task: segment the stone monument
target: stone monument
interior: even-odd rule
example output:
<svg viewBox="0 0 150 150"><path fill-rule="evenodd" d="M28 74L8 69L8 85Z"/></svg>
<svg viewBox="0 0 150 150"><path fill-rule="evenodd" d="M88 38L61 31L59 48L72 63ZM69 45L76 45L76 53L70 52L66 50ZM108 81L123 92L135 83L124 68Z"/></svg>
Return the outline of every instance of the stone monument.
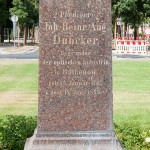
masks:
<svg viewBox="0 0 150 150"><path fill-rule="evenodd" d="M24 150L120 150L121 148L114 134L113 129L112 102L112 61L111 42L112 38L111 9L111 0L40 0L40 31L39 35L40 39L39 72L39 92L38 125L33 137L27 140Z"/></svg>

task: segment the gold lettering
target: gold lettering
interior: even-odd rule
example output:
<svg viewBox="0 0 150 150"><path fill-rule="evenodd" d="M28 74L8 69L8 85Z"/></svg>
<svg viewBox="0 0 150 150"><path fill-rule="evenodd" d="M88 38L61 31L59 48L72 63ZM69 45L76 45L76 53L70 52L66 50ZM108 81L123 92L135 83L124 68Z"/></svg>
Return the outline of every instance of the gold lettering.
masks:
<svg viewBox="0 0 150 150"><path fill-rule="evenodd" d="M48 24L48 22L46 22L46 27L45 25L46 29L46 30L50 31L54 31L53 30L55 31L58 30L58 26L54 21L53 24Z"/></svg>
<svg viewBox="0 0 150 150"><path fill-rule="evenodd" d="M60 18L68 18L66 17L75 18L88 18L93 17L96 15L92 13L81 13L83 12L80 13L75 11L73 12L64 11L60 11L60 16L59 14Z"/></svg>
<svg viewBox="0 0 150 150"><path fill-rule="evenodd" d="M68 69L63 69L62 74L65 75L95 75L96 73L96 71L94 70L80 70L74 69L66 70Z"/></svg>
<svg viewBox="0 0 150 150"><path fill-rule="evenodd" d="M58 35L54 35L54 44L60 44L60 37Z"/></svg>
<svg viewBox="0 0 150 150"><path fill-rule="evenodd" d="M93 23L89 24L69 24L68 22L64 22L62 25L62 30L65 31L95 31L106 32L106 25L103 23L97 24Z"/></svg>
<svg viewBox="0 0 150 150"><path fill-rule="evenodd" d="M98 45L99 43L99 39L97 38L87 38L82 35L78 38L70 37L66 37L66 38L58 36L59 35L54 35L54 44L70 45L80 45L78 44L85 45Z"/></svg>
<svg viewBox="0 0 150 150"><path fill-rule="evenodd" d="M61 55L66 56L75 56L73 55L78 56L90 56L92 52L84 51L85 50L81 51L77 51L69 50L67 51L61 51Z"/></svg>
<svg viewBox="0 0 150 150"><path fill-rule="evenodd" d="M83 65L86 65L84 66L89 65L87 66L92 65L109 65L109 64L108 60L104 59L103 60L91 61L93 60L87 61L83 60Z"/></svg>
<svg viewBox="0 0 150 150"><path fill-rule="evenodd" d="M88 82L82 82L70 81L69 85L72 86L87 86L88 84Z"/></svg>

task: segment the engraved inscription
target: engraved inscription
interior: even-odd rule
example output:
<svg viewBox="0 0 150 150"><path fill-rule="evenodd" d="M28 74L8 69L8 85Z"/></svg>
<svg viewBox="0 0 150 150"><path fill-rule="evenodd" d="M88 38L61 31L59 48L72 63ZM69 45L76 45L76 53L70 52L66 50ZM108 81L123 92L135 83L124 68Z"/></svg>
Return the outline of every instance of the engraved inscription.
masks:
<svg viewBox="0 0 150 150"><path fill-rule="evenodd" d="M50 138L53 144L59 138L66 137L66 131L69 132L68 137L79 131L83 132L92 131L111 131L112 129L112 72L111 37L112 32L111 29L112 22L111 21L111 0L41 0L40 5L39 38L39 89L38 87L39 93L39 105L38 109L39 115L38 117L37 138L44 136ZM45 143L48 141L41 141Z"/></svg>
<svg viewBox="0 0 150 150"><path fill-rule="evenodd" d="M62 25L58 25L56 22L50 23L46 22L45 25L46 30L49 31L53 31L53 30L55 31L59 30L66 31L100 31L105 33L106 31L106 27L105 23L97 24L93 23L89 24L71 24L70 22L70 24L67 22L62 23Z"/></svg>
<svg viewBox="0 0 150 150"><path fill-rule="evenodd" d="M60 12L58 15L58 17L63 18L69 18L67 17L74 18L82 18L82 19L86 18L95 17L95 14L91 13L87 12L89 13L84 13L80 12L80 13L76 11L73 12L61 11Z"/></svg>
<svg viewBox="0 0 150 150"><path fill-rule="evenodd" d="M51 61L47 60L49 61L44 60L43 63L45 65L52 65L56 66L54 65L58 66L71 65L81 65L86 66L93 65L91 66L96 65L100 65L109 66L110 65L109 61L105 59L97 60L92 61L92 60L87 61L85 60L79 61L75 61L71 60L69 61L61 59L61 60L54 61L56 60L53 61L49 60Z"/></svg>
<svg viewBox="0 0 150 150"><path fill-rule="evenodd" d="M51 53L54 59L46 59L42 61L42 65L53 67L53 70L50 71L50 73L57 77L58 76L67 77L72 78L69 82L59 79L59 81L49 81L48 87L53 88L49 91L47 89L46 94L61 96L66 95L94 95L101 94L101 90L102 84L104 79L99 80L96 76L98 73L96 69L98 67L109 67L111 63L108 59L96 57L100 52L99 50L95 50L95 47L99 47L101 43L102 39L98 35L105 35L107 30L105 20L100 20L103 10L98 13L92 12L80 12L72 10L71 9L71 1L62 2L63 9L61 9L57 12L52 14L54 17L53 21L49 20L45 21L44 26L46 32L50 34L52 38L50 41L54 43L48 43L54 45L60 53L59 52L60 57L58 59L55 54L54 50L49 49L49 53ZM80 48L76 49L72 48L75 46L90 46L91 49L85 49L87 48L81 50ZM96 5L102 7L105 2L102 0L96 0L95 3ZM72 81L72 79L76 77L80 77L79 79L86 77L88 77L88 81L81 81L77 79ZM86 3L89 8L93 5L93 1L89 1ZM66 5L68 9L67 2L69 6L70 4L70 10L64 10ZM77 59L81 57L86 57L89 59ZM53 87L63 88L61 89L54 90ZM68 47L64 49L59 49L59 45L61 47ZM77 19L82 20L82 22L74 21ZM73 57L77 56L75 60L70 57ZM91 85L94 88L88 89ZM89 23L90 18L94 18ZM64 88L66 85L69 89ZM68 21L70 19L73 21ZM61 7L61 5L58 6ZM83 89L80 88L83 87Z"/></svg>
<svg viewBox="0 0 150 150"><path fill-rule="evenodd" d="M46 22L45 25L45 29L48 31L59 31L57 30L64 31L83 31L94 32L98 31L103 33L103 35L106 31L106 27L105 23L97 24L93 23L89 24L70 24L67 22L63 22L63 23L59 25L55 22L51 23ZM53 38L53 44L58 45L56 44L69 45L98 45L100 39L96 37L88 37L84 35L80 35L80 37L79 38L71 37L66 37L66 38L62 36L58 35L54 35Z"/></svg>
<svg viewBox="0 0 150 150"><path fill-rule="evenodd" d="M90 44L94 45L98 45L99 43L99 39L97 38L93 38L95 37L91 38L85 37L86 36L82 35L78 38L68 37L67 38L61 37L57 35L54 35L54 43L55 45L59 44L64 45L92 45Z"/></svg>
<svg viewBox="0 0 150 150"><path fill-rule="evenodd" d="M61 54L63 56L89 56L93 53L92 52L86 51L82 50L84 51L77 51L77 52L69 49L68 51L61 51L60 55Z"/></svg>
<svg viewBox="0 0 150 150"><path fill-rule="evenodd" d="M48 95L57 96L64 96L62 95L68 96L79 95L77 96L91 95L100 95L101 94L100 89L96 89L88 90L84 89L80 90L76 90L72 89L71 91L71 89L67 90L67 89L60 90L56 90L52 89L51 91L45 93Z"/></svg>
<svg viewBox="0 0 150 150"><path fill-rule="evenodd" d="M98 80L94 80L94 78L91 82L83 81L77 82L79 81L69 81L69 82L67 85L66 81L58 81L60 82L56 81L50 81L48 85L51 86L60 86L58 87L69 85L70 86L91 86L89 85L96 86L94 85L99 86L103 83L102 82Z"/></svg>

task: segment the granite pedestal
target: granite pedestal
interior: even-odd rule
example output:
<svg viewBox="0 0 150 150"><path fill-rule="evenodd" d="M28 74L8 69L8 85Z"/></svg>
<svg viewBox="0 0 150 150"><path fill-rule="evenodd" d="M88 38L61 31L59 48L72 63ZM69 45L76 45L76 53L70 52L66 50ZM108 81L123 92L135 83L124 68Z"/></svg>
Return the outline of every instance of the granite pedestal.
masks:
<svg viewBox="0 0 150 150"><path fill-rule="evenodd" d="M114 134L113 129L112 95L112 59L111 42L112 38L111 7L111 0L40 0L40 25L39 42L40 46L39 63L39 96L38 125L33 137L27 140L25 147L25 150L120 150L121 148L119 143Z"/></svg>

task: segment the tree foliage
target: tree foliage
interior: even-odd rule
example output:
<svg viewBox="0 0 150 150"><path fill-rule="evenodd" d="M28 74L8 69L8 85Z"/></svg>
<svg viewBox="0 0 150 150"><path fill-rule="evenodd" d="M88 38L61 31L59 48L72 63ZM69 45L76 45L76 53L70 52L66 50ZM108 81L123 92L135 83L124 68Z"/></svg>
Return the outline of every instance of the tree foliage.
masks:
<svg viewBox="0 0 150 150"><path fill-rule="evenodd" d="M31 26L35 24L38 24L39 12L39 1L35 0L37 1L33 0L29 0L31 1L26 1L26 9L28 14L27 18L27 22L28 26Z"/></svg>
<svg viewBox="0 0 150 150"><path fill-rule="evenodd" d="M146 17L150 18L150 0L145 0L144 7L144 8L146 12Z"/></svg>
<svg viewBox="0 0 150 150"><path fill-rule="evenodd" d="M27 30L27 28L33 28L31 27L37 24L38 24L39 8L39 0L13 0L12 5L13 3L13 7L11 8L10 9L10 14L13 15L17 15L19 19L18 21L20 26L23 30L24 27L24 45L26 44L26 40L27 34L26 36Z"/></svg>
<svg viewBox="0 0 150 150"><path fill-rule="evenodd" d="M0 13L1 11L0 16L0 42L4 42L4 25L6 25L6 22L9 15L7 11L7 1L5 0L0 0Z"/></svg>
<svg viewBox="0 0 150 150"><path fill-rule="evenodd" d="M38 1L36 0L13 0L12 5L13 3L13 7L11 8L10 9L10 14L13 15L17 15L19 18L19 22L22 26L23 25L27 23L30 26L38 22Z"/></svg>
<svg viewBox="0 0 150 150"><path fill-rule="evenodd" d="M144 5L142 0L122 0L119 2L119 6L118 10L120 14L123 18L124 22L127 22L130 26L131 24L132 28L137 28L144 22L145 16L145 12Z"/></svg>
<svg viewBox="0 0 150 150"><path fill-rule="evenodd" d="M112 1L113 11L113 16L116 17L121 17L123 21L124 22L129 24L127 25L129 25L133 28L135 32L134 33L136 38L137 33L137 31L136 33L138 27L142 25L148 18L149 16L150 18L150 0L114 0Z"/></svg>
<svg viewBox="0 0 150 150"><path fill-rule="evenodd" d="M29 28L32 28L33 26L38 24L39 6L39 0L0 0L0 27L4 26L6 27L10 27L10 23L11 23L9 18L13 15L17 15L19 18L19 23L22 28L22 30L25 26ZM136 30L142 24L148 20L150 20L150 0L112 0L112 10L113 24L115 23L116 19L116 18L121 17L125 23L126 23Z"/></svg>
<svg viewBox="0 0 150 150"><path fill-rule="evenodd" d="M25 7L23 2L20 0L13 0L12 5L13 3L13 7L11 9L10 7L10 12L11 16L15 15L18 16L19 20L18 20L20 24L20 25L24 25L26 22L26 18L28 14L27 15L26 7Z"/></svg>
<svg viewBox="0 0 150 150"><path fill-rule="evenodd" d="M0 0L0 13L1 11L0 16L0 25L5 25L7 19L9 15L9 13L7 11L7 1L5 0Z"/></svg>

